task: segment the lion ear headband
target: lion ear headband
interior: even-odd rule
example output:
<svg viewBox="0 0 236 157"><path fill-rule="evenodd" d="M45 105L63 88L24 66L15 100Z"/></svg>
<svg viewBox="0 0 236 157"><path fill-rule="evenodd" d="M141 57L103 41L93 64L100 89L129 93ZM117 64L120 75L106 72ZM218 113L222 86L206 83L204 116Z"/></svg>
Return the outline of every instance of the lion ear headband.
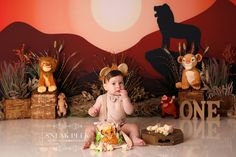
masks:
<svg viewBox="0 0 236 157"><path fill-rule="evenodd" d="M100 71L99 76L99 80L104 81L106 75L110 72L114 70L118 70L121 71L121 72L125 77L128 73L128 68L127 64L123 63L121 63L121 64L117 66L118 65L113 64L111 68L109 67L105 67Z"/></svg>

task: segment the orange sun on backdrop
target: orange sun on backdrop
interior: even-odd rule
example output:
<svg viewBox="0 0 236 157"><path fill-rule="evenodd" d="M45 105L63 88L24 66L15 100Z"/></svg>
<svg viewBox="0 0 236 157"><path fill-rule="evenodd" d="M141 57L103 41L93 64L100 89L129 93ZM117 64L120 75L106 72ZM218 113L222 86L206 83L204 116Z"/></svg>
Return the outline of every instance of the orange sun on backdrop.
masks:
<svg viewBox="0 0 236 157"><path fill-rule="evenodd" d="M140 0L128 0L130 1L124 0L91 0L91 9L94 20L103 28L106 30L113 32L118 32L123 31L131 27L138 19L141 13L142 1Z"/></svg>
<svg viewBox="0 0 236 157"><path fill-rule="evenodd" d="M217 0L183 0L179 1L167 0L52 0L48 1L36 0L10 0L6 1L0 1L0 28L1 30L13 22L20 21L30 24L41 32L53 34L66 33L75 34L81 36L94 45L103 50L114 53L119 53L133 46L146 35L158 30L158 28L154 14L153 7L156 5L161 5L164 3L168 3L174 13L176 22L181 22L197 15L208 9Z"/></svg>

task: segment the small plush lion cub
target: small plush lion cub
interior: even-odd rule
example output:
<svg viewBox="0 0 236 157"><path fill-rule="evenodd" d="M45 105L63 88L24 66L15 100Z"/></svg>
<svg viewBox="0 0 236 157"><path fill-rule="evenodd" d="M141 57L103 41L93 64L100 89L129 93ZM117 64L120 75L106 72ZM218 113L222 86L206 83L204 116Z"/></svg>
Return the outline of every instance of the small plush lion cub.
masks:
<svg viewBox="0 0 236 157"><path fill-rule="evenodd" d="M200 63L202 59L202 55L200 54L195 54L197 55L192 54L188 53L190 54L186 54L183 56L179 56L178 59L177 59L179 63L183 65L184 69L182 73L182 78L181 82L177 82L176 84L176 88L188 89L190 86L194 89L199 90L201 87L201 82L200 73L196 66L199 61Z"/></svg>

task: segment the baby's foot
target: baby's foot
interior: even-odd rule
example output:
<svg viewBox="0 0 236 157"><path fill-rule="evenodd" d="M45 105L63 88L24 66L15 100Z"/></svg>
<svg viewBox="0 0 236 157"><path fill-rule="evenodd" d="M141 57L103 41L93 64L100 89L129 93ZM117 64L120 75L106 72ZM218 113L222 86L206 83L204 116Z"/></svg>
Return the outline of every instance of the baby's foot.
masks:
<svg viewBox="0 0 236 157"><path fill-rule="evenodd" d="M83 149L88 149L90 146L91 142L89 141L85 141L83 147Z"/></svg>
<svg viewBox="0 0 236 157"><path fill-rule="evenodd" d="M137 137L133 138L135 139L132 139L134 147L135 146L143 146L147 144L141 139Z"/></svg>

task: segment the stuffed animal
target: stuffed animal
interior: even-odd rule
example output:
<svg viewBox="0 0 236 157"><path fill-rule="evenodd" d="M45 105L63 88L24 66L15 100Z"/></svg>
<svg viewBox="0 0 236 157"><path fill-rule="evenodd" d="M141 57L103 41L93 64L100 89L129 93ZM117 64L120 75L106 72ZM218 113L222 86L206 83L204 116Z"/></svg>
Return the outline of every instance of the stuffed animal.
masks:
<svg viewBox="0 0 236 157"><path fill-rule="evenodd" d="M196 66L199 61L200 63L202 59L202 55L201 54L197 54L195 55L191 53L188 53L183 56L179 56L177 60L178 60L179 63L183 65L184 69L182 72L182 78L181 82L177 82L176 84L176 88L187 89L191 86L194 89L199 90L201 87L201 82L200 73Z"/></svg>
<svg viewBox="0 0 236 157"><path fill-rule="evenodd" d="M171 98L165 95L163 95L161 100L162 114L163 118L166 114L173 115L175 119L176 118L177 118L176 108L175 106L174 99L175 101L175 96L172 96Z"/></svg>
<svg viewBox="0 0 236 157"><path fill-rule="evenodd" d="M61 116L65 117L66 115L68 106L65 99L66 98L64 93L60 93L58 96L58 97L57 112L59 117L63 117Z"/></svg>
<svg viewBox="0 0 236 157"><path fill-rule="evenodd" d="M48 86L48 91L51 92L55 91L57 88L53 75L53 72L56 70L57 64L58 63L56 59L49 57L41 57L39 60L39 65L40 73L38 85L38 89L37 89L39 93L43 93L46 92Z"/></svg>

